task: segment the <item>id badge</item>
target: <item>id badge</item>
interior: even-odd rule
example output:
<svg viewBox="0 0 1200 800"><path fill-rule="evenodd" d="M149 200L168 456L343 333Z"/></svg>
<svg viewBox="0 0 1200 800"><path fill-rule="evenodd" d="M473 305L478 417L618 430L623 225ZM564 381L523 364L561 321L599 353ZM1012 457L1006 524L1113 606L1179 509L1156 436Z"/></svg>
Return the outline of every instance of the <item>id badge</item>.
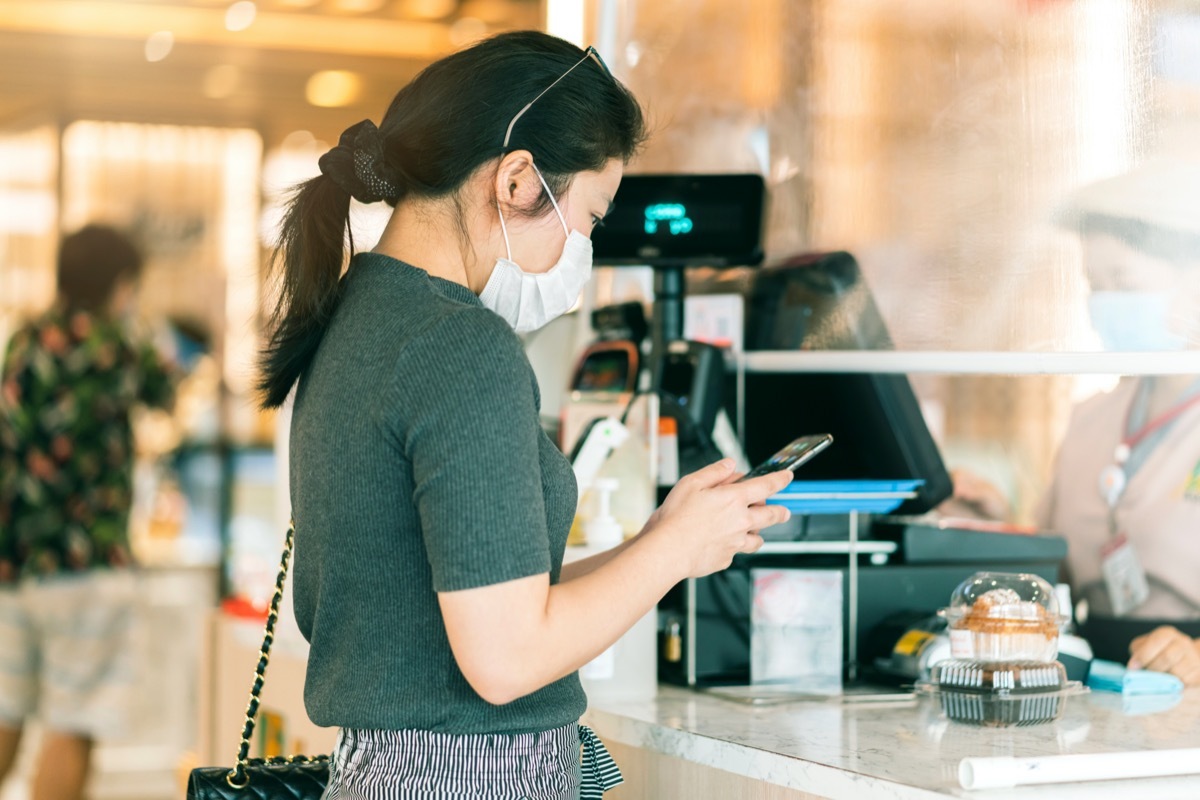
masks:
<svg viewBox="0 0 1200 800"><path fill-rule="evenodd" d="M1148 582L1135 550L1124 533L1118 535L1105 545L1101 551L1102 562L1101 569L1114 616L1123 617L1146 601L1149 594Z"/></svg>

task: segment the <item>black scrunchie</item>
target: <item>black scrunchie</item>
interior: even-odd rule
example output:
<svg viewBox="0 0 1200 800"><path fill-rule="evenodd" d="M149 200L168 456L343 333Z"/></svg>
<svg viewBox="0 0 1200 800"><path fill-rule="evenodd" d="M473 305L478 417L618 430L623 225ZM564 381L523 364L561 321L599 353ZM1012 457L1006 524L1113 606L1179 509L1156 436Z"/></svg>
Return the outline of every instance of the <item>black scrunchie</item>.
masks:
<svg viewBox="0 0 1200 800"><path fill-rule="evenodd" d="M351 126L341 135L338 145L322 156L318 163L321 172L361 203L372 203L382 200L395 200L401 193L396 181L384 158L382 137L376 125L368 119Z"/></svg>

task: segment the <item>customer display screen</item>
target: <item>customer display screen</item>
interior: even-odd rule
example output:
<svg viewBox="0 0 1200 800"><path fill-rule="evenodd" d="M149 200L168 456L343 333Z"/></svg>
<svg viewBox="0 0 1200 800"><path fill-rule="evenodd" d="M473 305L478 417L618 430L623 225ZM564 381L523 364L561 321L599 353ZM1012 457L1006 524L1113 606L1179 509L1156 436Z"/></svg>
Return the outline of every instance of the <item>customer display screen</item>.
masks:
<svg viewBox="0 0 1200 800"><path fill-rule="evenodd" d="M579 391L604 392L624 392L630 387L630 373L631 367L629 355L625 350L601 350L590 354L585 358L577 374L573 389Z"/></svg>
<svg viewBox="0 0 1200 800"><path fill-rule="evenodd" d="M593 235L594 262L599 265L622 265L678 266L691 265L726 266L756 265L762 261L761 233L765 190L762 177L750 174L733 175L631 175L624 178L614 200L614 208Z"/></svg>

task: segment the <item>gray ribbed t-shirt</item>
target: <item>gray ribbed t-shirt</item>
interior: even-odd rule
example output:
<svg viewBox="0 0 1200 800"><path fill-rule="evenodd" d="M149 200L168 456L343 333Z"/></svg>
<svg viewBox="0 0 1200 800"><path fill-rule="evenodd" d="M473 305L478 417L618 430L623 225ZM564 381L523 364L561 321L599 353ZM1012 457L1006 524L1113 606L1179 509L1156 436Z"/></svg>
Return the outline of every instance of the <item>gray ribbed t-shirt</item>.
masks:
<svg viewBox="0 0 1200 800"><path fill-rule="evenodd" d="M383 255L366 253L355 256L345 279L343 296L312 363L299 381L292 424L290 458L291 496L296 528L293 596L298 624L311 645L304 694L309 717L318 725L368 729L420 729L448 733L509 733L547 730L578 720L587 703L576 674L511 703L495 707L479 697L464 679L452 655L435 592L474 588L547 572L556 583L578 495L571 466L540 428L538 384L517 335L468 289Z"/></svg>

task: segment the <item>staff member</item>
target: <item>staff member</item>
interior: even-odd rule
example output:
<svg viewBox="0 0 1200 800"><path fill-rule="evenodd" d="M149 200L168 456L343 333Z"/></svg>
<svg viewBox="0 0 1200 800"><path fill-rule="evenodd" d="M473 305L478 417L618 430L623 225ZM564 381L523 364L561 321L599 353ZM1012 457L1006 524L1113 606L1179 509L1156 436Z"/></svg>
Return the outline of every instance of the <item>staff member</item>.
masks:
<svg viewBox="0 0 1200 800"><path fill-rule="evenodd" d="M1088 601L1088 616L1082 630L1099 657L1129 662L1129 666L1175 673L1191 686L1200 681L1200 590L1200 375L1124 377L1115 389L1084 402L1073 413L1059 451L1050 488L1039 509L1039 526L1063 534L1069 542L1067 568L1077 596ZM1086 187L1072 197L1064 220L1081 235L1089 284L1091 321L1108 350L1117 351L1176 351L1200 348L1200 162L1162 160L1147 163L1130 173ZM956 494L980 507L997 505L995 491L971 481L956 481Z"/></svg>
<svg viewBox="0 0 1200 800"><path fill-rule="evenodd" d="M1167 375L1123 379L1116 389L1081 405L1068 426L1041 519L1047 529L1061 531L1070 539L1068 566L1078 593L1089 602L1086 632L1100 656L1130 656L1131 666L1174 672L1191 685L1200 685L1200 651L1192 637L1200 635L1200 417L1200 376ZM1200 163L1163 160L1149 163L1128 174L1084 188L1072 200L1070 215L1082 236L1091 294L1091 318L1107 349L1175 351L1200 348Z"/></svg>
<svg viewBox="0 0 1200 800"><path fill-rule="evenodd" d="M577 722L587 703L575 670L607 649L678 581L725 568L735 554L759 548L757 530L787 517L761 501L787 484L787 472L735 484L731 465L721 461L682 480L638 537L609 552L565 567L562 562L577 495L571 466L540 428L538 386L515 331L533 330L571 308L591 272L590 233L608 211L626 163L643 139L642 111L595 54L545 34L523 31L491 38L431 65L397 94L381 123L358 122L320 162L322 174L299 187L281 228L282 298L264 360L263 386L268 407L280 405L297 381L290 451L291 498L297 528L294 593L297 622L311 644L305 689L306 708L315 724L340 727L327 796L341 798L478 797L592 798L619 779L599 741ZM350 197L395 207L373 251L356 255L340 279Z"/></svg>

